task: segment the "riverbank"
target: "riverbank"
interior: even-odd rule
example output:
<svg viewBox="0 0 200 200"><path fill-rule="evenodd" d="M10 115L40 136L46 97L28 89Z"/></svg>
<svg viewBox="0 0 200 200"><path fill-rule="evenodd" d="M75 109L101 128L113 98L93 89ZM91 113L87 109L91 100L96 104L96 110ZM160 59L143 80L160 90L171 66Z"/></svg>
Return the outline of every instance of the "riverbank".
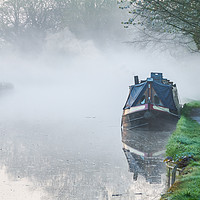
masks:
<svg viewBox="0 0 200 200"><path fill-rule="evenodd" d="M168 190L162 197L161 200L199 200L200 196L200 125L197 120L200 115L200 101L196 101L184 105L182 112L182 116L178 122L177 127L173 134L171 136L169 140L167 145L166 156L172 157L174 161L184 156L188 157L192 157L190 163L184 169L179 176L176 177L176 181Z"/></svg>

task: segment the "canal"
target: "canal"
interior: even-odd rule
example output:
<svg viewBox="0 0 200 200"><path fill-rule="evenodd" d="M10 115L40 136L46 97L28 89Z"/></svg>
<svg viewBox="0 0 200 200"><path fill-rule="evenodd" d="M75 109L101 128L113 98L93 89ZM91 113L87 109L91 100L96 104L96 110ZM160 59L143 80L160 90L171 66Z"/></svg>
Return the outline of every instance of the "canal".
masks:
<svg viewBox="0 0 200 200"><path fill-rule="evenodd" d="M167 137L167 133L160 133L156 135L152 133L140 133L135 134L129 131L121 134L120 125L117 123L92 116L87 116L76 121L68 119L38 119L21 119L19 115L19 119L6 119L1 118L0 127L1 138L0 142L1 152L0 150L1 159L0 182L1 188L0 198L3 200L11 199L16 200L30 199L53 200L57 199L61 200L70 199L84 200L105 199L113 200L118 199L148 200L159 199L161 193L165 187L165 171L163 164L162 151Z"/></svg>
<svg viewBox="0 0 200 200"><path fill-rule="evenodd" d="M163 151L169 133L145 133L122 132L120 127L122 111L127 95L127 88L132 82L132 75L135 69L131 67L128 71L121 60L117 62L105 60L95 58L91 61L78 61L71 63L66 67L66 60L56 61L47 67L38 61L15 64L10 65L8 60L4 61L7 68L2 67L1 80L9 80L14 86L12 91L0 93L0 185L1 189L0 200L67 200L92 200L96 199L103 200L148 200L159 199L162 192L165 188L166 172L163 163ZM143 67L139 70L143 74ZM59 64L59 70L55 68Z"/></svg>

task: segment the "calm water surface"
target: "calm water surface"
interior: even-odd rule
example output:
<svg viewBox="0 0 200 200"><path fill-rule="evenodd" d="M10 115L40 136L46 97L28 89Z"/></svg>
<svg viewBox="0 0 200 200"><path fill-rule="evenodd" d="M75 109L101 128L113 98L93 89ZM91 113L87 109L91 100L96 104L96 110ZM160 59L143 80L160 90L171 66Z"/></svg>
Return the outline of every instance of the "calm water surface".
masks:
<svg viewBox="0 0 200 200"><path fill-rule="evenodd" d="M162 192L165 188L165 170L163 167L162 157L161 153L163 149L169 133L145 133L121 132L119 112L104 114L107 108L103 108L96 115L85 114L87 108L81 110L81 103L78 108L72 104L70 110L68 107L68 96L63 96L63 92L55 93L59 89L55 88L55 91L45 94L43 90L40 93L39 97L46 96L38 101L37 92L32 91L27 93L16 90L13 94L7 96L1 97L0 102L0 172L0 200L7 200L92 200L96 199L103 200L133 200L148 200L159 199ZM80 115L76 114L81 111ZM62 102L59 104L54 102Z"/></svg>
<svg viewBox="0 0 200 200"><path fill-rule="evenodd" d="M1 199L13 199L17 200L30 199L53 200L58 199L62 200L67 199L106 199L159 199L159 195L165 187L163 178L166 176L161 174L160 179L157 183L151 184L142 172L138 174L137 181L133 179L133 173L131 172L129 163L123 150L125 142L121 142L122 139L119 125L108 121L104 121L93 117L86 117L76 121L54 120L9 120L1 119L0 126L0 136L1 134L0 148L1 160L0 183L2 190L0 194Z"/></svg>

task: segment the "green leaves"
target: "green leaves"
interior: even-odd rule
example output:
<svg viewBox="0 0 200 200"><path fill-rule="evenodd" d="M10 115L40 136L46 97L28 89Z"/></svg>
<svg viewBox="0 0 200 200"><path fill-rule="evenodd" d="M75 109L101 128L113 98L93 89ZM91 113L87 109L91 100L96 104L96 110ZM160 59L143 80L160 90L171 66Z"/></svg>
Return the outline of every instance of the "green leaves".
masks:
<svg viewBox="0 0 200 200"><path fill-rule="evenodd" d="M157 0L134 0L130 1L126 0L127 1L120 1L120 7L123 9L127 9L129 13L133 15L133 18L139 18L143 21L144 26L150 31L154 31L162 34L163 32L171 34L176 34L183 35L188 37L188 39L192 39L196 46L199 51L200 49L200 22L199 24L200 18L200 2L195 0L161 0L163 1ZM157 28L162 24L162 28ZM151 24L148 22L152 21Z"/></svg>

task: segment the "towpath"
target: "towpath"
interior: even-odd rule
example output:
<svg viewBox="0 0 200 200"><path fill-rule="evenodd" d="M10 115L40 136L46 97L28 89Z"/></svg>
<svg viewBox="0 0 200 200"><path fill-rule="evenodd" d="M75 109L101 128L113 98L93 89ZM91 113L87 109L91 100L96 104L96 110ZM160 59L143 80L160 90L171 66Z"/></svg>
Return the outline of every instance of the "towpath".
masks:
<svg viewBox="0 0 200 200"><path fill-rule="evenodd" d="M196 120L200 125L200 108L196 108L192 110L191 114L191 118L194 120Z"/></svg>

